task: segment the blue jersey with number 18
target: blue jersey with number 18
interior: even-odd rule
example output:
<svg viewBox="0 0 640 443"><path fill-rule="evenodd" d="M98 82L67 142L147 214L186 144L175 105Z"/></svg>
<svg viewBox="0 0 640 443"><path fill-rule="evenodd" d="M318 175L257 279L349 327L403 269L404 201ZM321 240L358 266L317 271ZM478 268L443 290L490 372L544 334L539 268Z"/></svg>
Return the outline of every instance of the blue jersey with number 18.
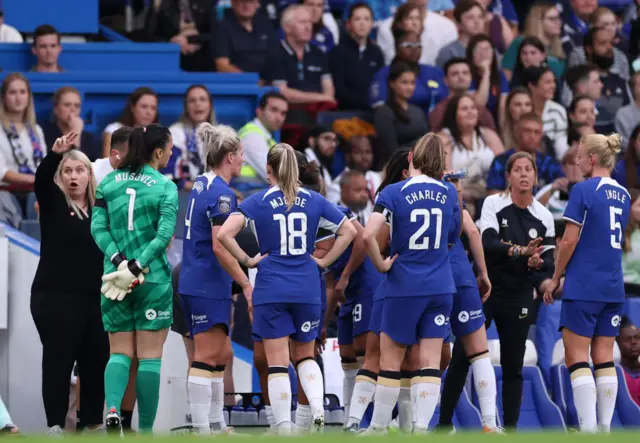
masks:
<svg viewBox="0 0 640 443"><path fill-rule="evenodd" d="M442 182L424 175L419 175L388 186L380 193L376 201L375 211L390 217L391 237L390 257L398 253L398 257L387 274L384 297L424 296L455 293L456 289L450 265L448 244L456 243L459 233L459 208L456 191Z"/></svg>
<svg viewBox="0 0 640 443"><path fill-rule="evenodd" d="M236 198L233 192L222 178L208 171L197 178L190 193L185 218L183 245L183 252L178 289L180 294L220 300L232 299L232 278L220 265L216 256L213 251L212 230L213 226L221 226L230 214L236 210Z"/></svg>
<svg viewBox="0 0 640 443"><path fill-rule="evenodd" d="M567 266L562 299L612 303L625 301L625 296L622 266L622 243L630 212L631 199L627 190L611 178L596 177L574 185L564 214L565 221L581 226L579 241Z"/></svg>
<svg viewBox="0 0 640 443"><path fill-rule="evenodd" d="M319 229L335 233L346 218L335 205L316 192L299 188L295 203L289 211L282 191L275 186L263 191L252 195L239 205L240 211L256 236L261 254L270 254L259 263L253 295L253 305L271 303L297 303L320 304L320 271L312 256L317 235Z"/></svg>

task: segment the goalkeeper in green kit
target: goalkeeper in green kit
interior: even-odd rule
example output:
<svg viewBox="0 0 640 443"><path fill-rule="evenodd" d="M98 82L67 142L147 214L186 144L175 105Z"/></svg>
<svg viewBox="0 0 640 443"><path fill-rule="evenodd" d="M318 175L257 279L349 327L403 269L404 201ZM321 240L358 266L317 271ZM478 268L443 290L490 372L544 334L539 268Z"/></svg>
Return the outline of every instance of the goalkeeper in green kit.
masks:
<svg viewBox="0 0 640 443"><path fill-rule="evenodd" d="M136 390L140 433L151 432L155 420L159 397L160 371L163 346L172 322L172 299L171 270L165 252L173 236L178 208L177 186L157 170L167 165L171 155L173 142L168 128L155 124L133 130L129 144L129 150L118 170L113 171L99 185L92 217L91 232L97 244L105 255L105 272L101 307L104 326L109 335L111 355L105 371L105 389L107 408L106 426L109 433L121 433L120 406L128 381L132 358L135 354L139 361Z"/></svg>

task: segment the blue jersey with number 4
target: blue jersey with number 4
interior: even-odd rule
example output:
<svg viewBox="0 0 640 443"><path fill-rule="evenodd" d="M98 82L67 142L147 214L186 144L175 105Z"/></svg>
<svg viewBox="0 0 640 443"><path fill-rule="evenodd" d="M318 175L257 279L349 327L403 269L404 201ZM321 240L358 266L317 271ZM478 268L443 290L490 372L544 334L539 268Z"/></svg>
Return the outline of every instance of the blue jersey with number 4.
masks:
<svg viewBox="0 0 640 443"><path fill-rule="evenodd" d="M282 191L275 186L263 191L252 195L239 205L239 209L256 236L261 254L270 254L259 263L253 297L253 305L271 303L296 303L321 304L319 279L320 271L312 256L319 229L335 233L346 218L335 205L316 192L300 188L294 205L289 211Z"/></svg>
<svg viewBox="0 0 640 443"><path fill-rule="evenodd" d="M456 292L450 264L448 244L455 243L459 235L459 209L456 190L442 182L424 175L419 175L388 186L380 193L376 201L375 211L390 217L391 235L390 257L399 254L387 275L384 297L426 296L440 294L451 294Z"/></svg>
<svg viewBox="0 0 640 443"><path fill-rule="evenodd" d="M223 179L211 172L207 172L197 178L190 193L185 219L183 243L183 252L178 289L179 294L222 300L232 299L232 279L222 267L213 251L212 230L213 226L221 226L230 214L236 210L236 196Z"/></svg>
<svg viewBox="0 0 640 443"><path fill-rule="evenodd" d="M579 241L567 266L563 294L563 299L613 303L625 301L625 296L622 266L622 243L630 212L631 199L627 190L613 179L599 177L586 180L573 186L564 215L565 221L581 226Z"/></svg>

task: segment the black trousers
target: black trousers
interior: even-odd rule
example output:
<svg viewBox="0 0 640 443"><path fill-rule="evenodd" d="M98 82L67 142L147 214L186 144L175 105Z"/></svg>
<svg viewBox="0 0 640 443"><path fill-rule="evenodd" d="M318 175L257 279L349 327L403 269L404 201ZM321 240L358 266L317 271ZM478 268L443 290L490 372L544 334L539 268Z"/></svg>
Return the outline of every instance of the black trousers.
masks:
<svg viewBox="0 0 640 443"><path fill-rule="evenodd" d="M32 293L31 302L31 312L43 347L42 370L42 392L48 428L57 425L64 429L69 404L70 377L75 361L78 366L78 373L81 381L80 398L80 421L87 425L96 425L102 423L105 397L104 388L104 371L109 358L109 345L108 338L103 326L100 309L100 293L96 294L89 293L82 296L45 293L37 291Z"/></svg>
<svg viewBox="0 0 640 443"><path fill-rule="evenodd" d="M495 322L500 341L500 363L502 367L502 383L503 423L506 428L515 428L519 418L523 385L522 369L526 346L526 342L533 312L533 303L527 300L526 306L510 305L501 300L499 295L492 295L484 306L484 312L486 319L485 327L489 327L492 321ZM461 340L456 340L453 348L452 357L445 380L441 399L440 416L440 425L451 426L454 411L465 384L470 365Z"/></svg>

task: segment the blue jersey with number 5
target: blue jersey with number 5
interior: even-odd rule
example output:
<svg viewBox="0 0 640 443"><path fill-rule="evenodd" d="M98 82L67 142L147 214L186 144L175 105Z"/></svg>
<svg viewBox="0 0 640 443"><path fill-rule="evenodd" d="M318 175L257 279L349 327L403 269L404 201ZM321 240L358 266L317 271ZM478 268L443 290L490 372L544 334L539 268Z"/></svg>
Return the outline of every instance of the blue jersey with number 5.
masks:
<svg viewBox="0 0 640 443"><path fill-rule="evenodd" d="M625 296L622 266L622 244L630 212L631 199L627 190L613 179L598 177L573 185L564 215L564 221L581 226L579 241L567 266L563 291L563 299L599 302L625 302Z"/></svg>
<svg viewBox="0 0 640 443"><path fill-rule="evenodd" d="M190 193L185 219L183 243L183 253L178 290L180 294L223 300L232 299L232 279L220 265L213 251L212 230L213 226L221 226L230 214L236 210L236 199L235 195L228 185L221 177L210 172L202 175L197 178Z"/></svg>
<svg viewBox="0 0 640 443"><path fill-rule="evenodd" d="M253 305L271 303L297 303L320 304L320 286L317 279L320 278L320 271L312 256L317 235L319 229L335 233L346 218L335 205L316 192L300 188L294 205L289 211L282 191L276 186L252 195L239 205L239 210L255 234L261 254L270 254L259 263L253 297Z"/></svg>
<svg viewBox="0 0 640 443"><path fill-rule="evenodd" d="M450 264L448 244L456 242L459 232L459 209L456 190L442 182L424 175L420 175L388 186L378 195L375 210L386 216L390 216L391 240L390 256L399 255L387 275L384 297L426 296L440 294L450 294L456 292Z"/></svg>

